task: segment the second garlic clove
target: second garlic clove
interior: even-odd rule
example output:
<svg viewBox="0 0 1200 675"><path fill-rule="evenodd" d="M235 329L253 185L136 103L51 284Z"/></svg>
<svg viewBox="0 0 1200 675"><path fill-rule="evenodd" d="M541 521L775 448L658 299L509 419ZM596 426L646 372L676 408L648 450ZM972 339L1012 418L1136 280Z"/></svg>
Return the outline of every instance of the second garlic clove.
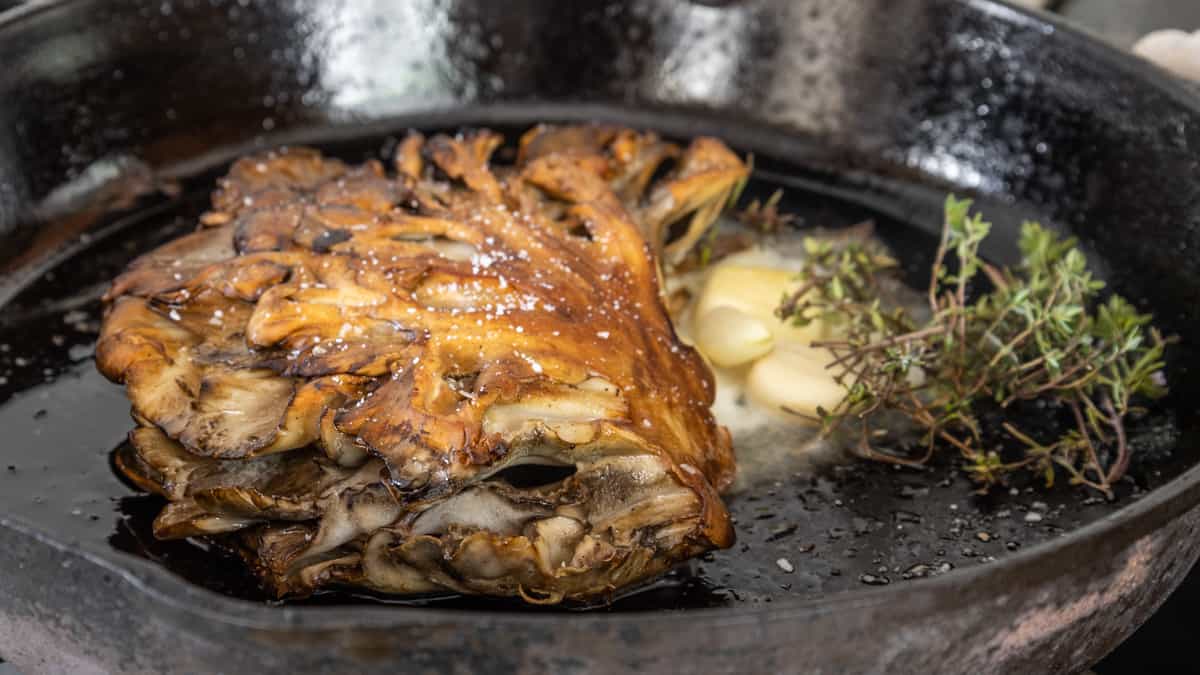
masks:
<svg viewBox="0 0 1200 675"><path fill-rule="evenodd" d="M773 409L786 411L814 419L818 417L817 409L833 410L845 398L845 389L835 381L831 370L826 367L832 358L827 350L796 344L781 344L775 351L755 363L749 371L746 384L749 395L758 402Z"/></svg>
<svg viewBox="0 0 1200 675"><path fill-rule="evenodd" d="M732 367L744 364L768 354L774 348L774 338L771 330L763 321L734 307L723 305L711 309L696 318L693 327L696 343L700 351L718 366Z"/></svg>

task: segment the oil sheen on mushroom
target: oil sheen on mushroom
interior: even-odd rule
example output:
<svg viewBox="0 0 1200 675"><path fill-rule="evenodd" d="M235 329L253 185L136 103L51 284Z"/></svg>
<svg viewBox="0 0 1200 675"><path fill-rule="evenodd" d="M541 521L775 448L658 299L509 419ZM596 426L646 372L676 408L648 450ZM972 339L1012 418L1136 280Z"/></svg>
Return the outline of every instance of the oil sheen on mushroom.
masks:
<svg viewBox="0 0 1200 675"><path fill-rule="evenodd" d="M394 595L449 591L521 597L532 602L603 598L708 550L731 546L734 534L719 493L731 483L735 466L728 432L713 420L714 379L701 357L677 338L660 296L658 261L685 253L711 223L748 169L719 141L699 138L684 148L650 134L605 126L539 127L523 135L513 163L491 161L503 138L486 130L427 138L412 133L399 145L391 171L375 160L355 167L300 147L241 158L221 182L197 230L137 259L111 286L97 360L103 374L126 387L137 425L116 463L131 480L169 500L154 528L159 537L215 536L237 546L265 585L282 596L308 594L325 587L357 587Z"/></svg>

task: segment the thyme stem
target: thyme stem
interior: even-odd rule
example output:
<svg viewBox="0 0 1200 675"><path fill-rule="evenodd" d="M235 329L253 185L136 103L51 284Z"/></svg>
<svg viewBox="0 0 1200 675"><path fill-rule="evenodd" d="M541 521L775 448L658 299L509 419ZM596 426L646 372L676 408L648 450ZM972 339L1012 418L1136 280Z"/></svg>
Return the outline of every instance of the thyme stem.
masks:
<svg viewBox="0 0 1200 675"><path fill-rule="evenodd" d="M868 241L805 241L808 254L799 289L782 299L776 315L802 326L820 319L835 327L840 337L812 343L830 352L829 369L848 394L833 412L822 412L822 425L828 433L850 418L856 419L862 436L853 451L865 458L916 466L930 461L939 446L957 449L971 475L986 487L1021 469L1037 469L1051 484L1056 468L1066 472L1073 481L1112 496L1112 485L1126 473L1132 460L1124 420L1132 395L1155 398L1166 393L1160 382L1165 341L1148 323L1152 320L1115 295L1102 302L1097 297L1103 284L1091 277L1084 257L1071 239L1062 239L1035 223L1024 223L1019 243L1023 257L1018 267L998 267L980 259L978 251L991 226L969 208L972 202L951 197L946 201L945 218L926 294L931 316L923 325L902 309L883 306L880 278L895 269L895 262ZM980 413L990 408L1008 412L1016 402L1039 400L1069 409L1074 423L1051 442L1041 443L1006 419L999 426L1008 439L995 450ZM874 414L885 409L903 414L924 432L924 455L908 457L872 449ZM982 277L990 289L977 294L972 285Z"/></svg>

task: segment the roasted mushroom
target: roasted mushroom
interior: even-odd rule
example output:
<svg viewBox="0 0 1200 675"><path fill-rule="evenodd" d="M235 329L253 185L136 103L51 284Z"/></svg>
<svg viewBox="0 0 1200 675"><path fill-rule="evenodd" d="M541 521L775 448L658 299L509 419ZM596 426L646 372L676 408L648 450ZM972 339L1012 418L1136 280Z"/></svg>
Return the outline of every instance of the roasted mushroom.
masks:
<svg viewBox="0 0 1200 675"><path fill-rule="evenodd" d="M154 526L158 537L217 536L236 544L267 586L284 596L339 585L397 594L445 591L522 597L533 603L604 597L707 550L730 546L734 535L718 492L731 482L734 465L728 432L709 413L715 386L703 359L677 339L660 296L657 265L664 255L674 259L707 228L747 170L718 140L700 139L683 149L652 134L601 126L540 127L525 133L513 164L490 161L503 138L486 130L427 139L412 133L398 146L393 176L377 161L353 167L300 147L240 159L222 181L198 230L137 259L111 287L96 363L107 377L126 386L137 425L115 462L131 480L169 500ZM677 221L685 232L672 243L666 240ZM665 161L676 165L653 184Z"/></svg>

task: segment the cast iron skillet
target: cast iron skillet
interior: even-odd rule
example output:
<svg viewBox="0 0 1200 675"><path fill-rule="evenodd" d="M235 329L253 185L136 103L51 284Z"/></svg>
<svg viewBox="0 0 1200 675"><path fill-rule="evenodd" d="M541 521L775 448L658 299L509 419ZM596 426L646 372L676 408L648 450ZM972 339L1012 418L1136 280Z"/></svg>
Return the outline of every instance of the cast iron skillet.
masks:
<svg viewBox="0 0 1200 675"><path fill-rule="evenodd" d="M1034 672L1079 670L1099 658L1147 617L1200 555L1200 468L1195 468L1193 350L1200 335L1200 272L1191 253L1200 247L1200 99L1166 76L1047 19L984 0L797 0L592 2L452 0L305 1L259 5L211 0L132 2L34 2L0 16L0 333L0 648L26 672L262 672L269 669L578 672L596 670ZM1001 244L989 253L1004 259L1020 217L1036 216L1079 235L1107 280L1184 339L1171 356L1171 457L1123 490L1122 508L1087 507L1068 490L1045 497L1073 530L1043 528L995 562L878 588L839 581L828 555L849 555L847 546L822 540L827 557L803 558L800 541L790 553L799 573L816 568L805 592L697 602L691 590L616 607L643 611L523 612L497 606L266 605L217 593L110 545L112 496L133 494L113 478L105 459L125 428L125 401L87 365L97 286L79 287L79 279L103 280L147 242L186 226L169 222L202 182L188 181L252 146L302 141L354 152L409 127L517 126L544 119L620 121L683 137L710 132L759 157L768 177L847 217L867 209L902 239L902 222L932 227L946 190L977 196L997 223ZM1004 516L951 487L920 509L963 509L963 518L926 513L957 547L980 526L999 531ZM863 547L904 541L901 519L866 523ZM779 533L739 517L739 537L756 545ZM802 533L840 512L824 506L800 513ZM1045 510L1023 492L1009 504L1017 514ZM915 527L910 543L937 547L938 531ZM890 477L867 469L831 492ZM112 542L137 535L127 515ZM152 194L176 185L185 189L176 200ZM721 555L697 565L721 570Z"/></svg>

